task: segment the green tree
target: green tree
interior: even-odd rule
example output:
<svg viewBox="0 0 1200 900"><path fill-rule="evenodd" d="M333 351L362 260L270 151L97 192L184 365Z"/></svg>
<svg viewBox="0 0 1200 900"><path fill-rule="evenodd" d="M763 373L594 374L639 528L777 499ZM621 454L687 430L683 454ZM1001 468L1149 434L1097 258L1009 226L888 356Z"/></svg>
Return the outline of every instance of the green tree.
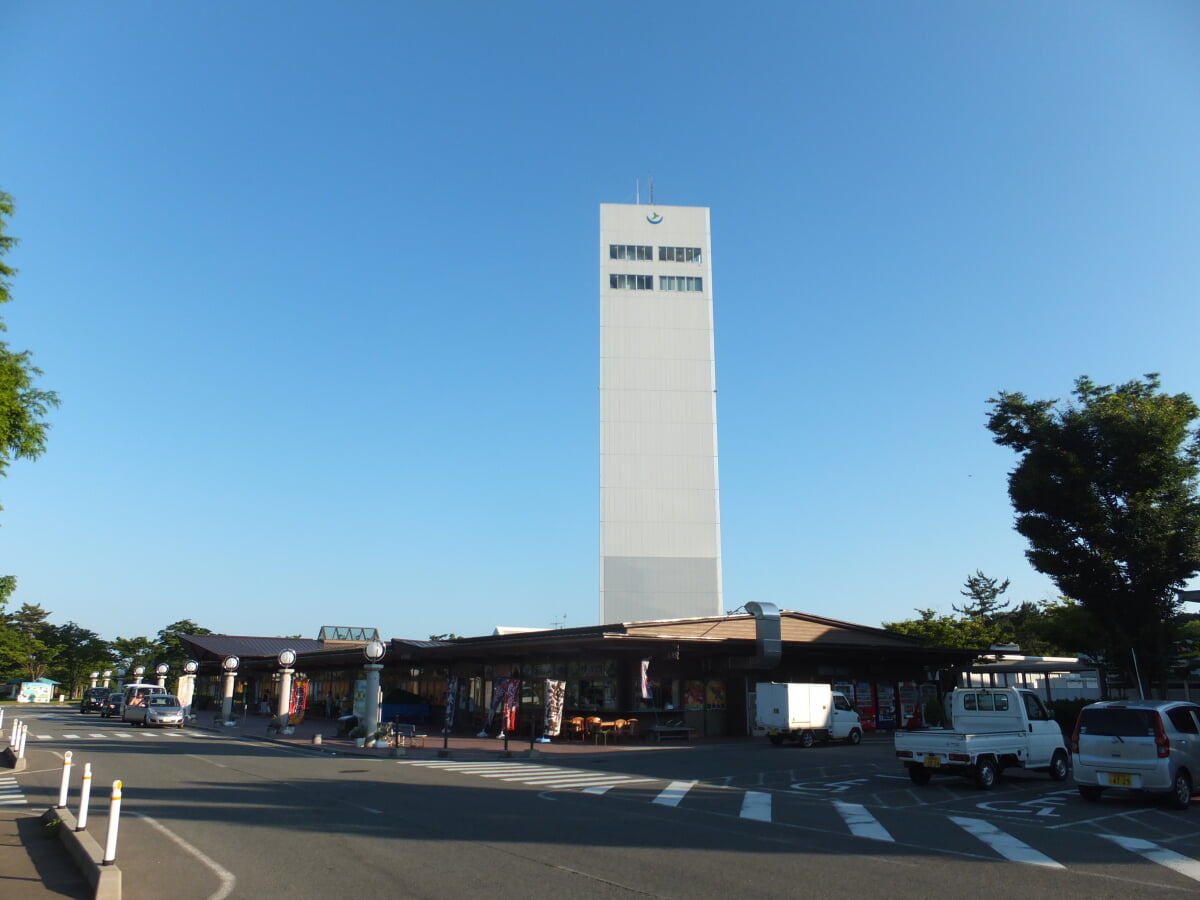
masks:
<svg viewBox="0 0 1200 900"><path fill-rule="evenodd" d="M170 666L172 677L181 674L184 665L190 657L180 641L180 636L212 634L210 630L199 626L189 619L184 619L167 626L158 632L156 643L156 663L165 663Z"/></svg>
<svg viewBox="0 0 1200 900"><path fill-rule="evenodd" d="M1200 436L1192 429L1200 410L1188 395L1162 393L1156 373L1116 386L1097 385L1085 376L1077 379L1071 402L1028 400L1023 394L1002 392L992 400L988 426L996 442L1017 452L1021 459L1009 477L1009 493L1016 515L1016 529L1030 542L1026 554L1033 567L1050 577L1064 595L1078 600L1101 634L1107 664L1131 675L1135 652L1142 673L1163 691L1178 625L1176 591L1200 570L1200 504L1196 492L1200 463Z"/></svg>
<svg viewBox="0 0 1200 900"><path fill-rule="evenodd" d="M32 364L30 351L13 351L6 342L0 340L0 475L6 475L8 466L17 459L36 459L44 452L49 425L44 418L50 409L59 405L59 399L54 392L41 390L36 387L37 380L43 373ZM16 271L4 262L4 258L18 242L6 232L6 220L11 218L14 208L12 196L0 190L0 304L11 301L11 280ZM8 330L0 318L0 332Z"/></svg>
<svg viewBox="0 0 1200 900"><path fill-rule="evenodd" d="M883 622L881 627L886 630L918 639L927 646L978 649L983 652L998 640L999 631L994 626L972 618L938 614L935 610L917 608L918 618L893 622Z"/></svg>
<svg viewBox="0 0 1200 900"><path fill-rule="evenodd" d="M997 618L1009 605L1008 601L1001 602L999 598L1008 589L1010 582L1006 578L1001 584L994 578L988 578L978 569L974 575L969 575L964 584L965 590L959 592L972 602L966 603L961 607L953 606L954 610L971 619L979 620L989 625L995 622Z"/></svg>
<svg viewBox="0 0 1200 900"><path fill-rule="evenodd" d="M157 660L157 645L147 637L143 636L129 638L118 637L111 642L116 663L119 668L125 671L125 680L133 682L133 669L138 666L144 666L151 675Z"/></svg>
<svg viewBox="0 0 1200 900"><path fill-rule="evenodd" d="M41 639L46 647L54 651L53 676L61 682L68 696L77 696L87 680L89 671L106 669L112 664L112 648L99 635L72 622L59 626L49 625L41 631Z"/></svg>
<svg viewBox="0 0 1200 900"><path fill-rule="evenodd" d="M14 630L26 636L35 636L45 627L49 624L49 612L39 605L25 603L17 611L7 617L7 624Z"/></svg>

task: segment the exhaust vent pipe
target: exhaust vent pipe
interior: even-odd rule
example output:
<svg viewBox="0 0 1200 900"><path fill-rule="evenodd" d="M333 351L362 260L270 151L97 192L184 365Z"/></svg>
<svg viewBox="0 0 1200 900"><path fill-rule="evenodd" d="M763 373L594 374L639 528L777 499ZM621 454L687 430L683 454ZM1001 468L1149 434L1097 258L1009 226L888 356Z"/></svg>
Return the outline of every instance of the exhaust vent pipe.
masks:
<svg viewBox="0 0 1200 900"><path fill-rule="evenodd" d="M763 670L774 669L779 665L782 653L781 623L779 609L774 603L753 601L745 604L746 611L756 617L756 657L730 660L731 665L736 668Z"/></svg>

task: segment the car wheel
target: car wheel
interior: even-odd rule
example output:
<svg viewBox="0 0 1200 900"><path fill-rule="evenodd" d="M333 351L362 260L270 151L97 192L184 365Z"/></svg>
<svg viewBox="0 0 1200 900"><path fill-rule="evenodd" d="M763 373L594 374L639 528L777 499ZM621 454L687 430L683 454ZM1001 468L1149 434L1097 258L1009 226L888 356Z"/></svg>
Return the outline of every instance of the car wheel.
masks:
<svg viewBox="0 0 1200 900"><path fill-rule="evenodd" d="M862 735L860 729L852 729L847 737L847 743L851 745L858 745L861 741Z"/></svg>
<svg viewBox="0 0 1200 900"><path fill-rule="evenodd" d="M977 787L981 790L991 790L995 785L998 779L999 775L996 765L991 759L985 759L977 763L975 768L974 781Z"/></svg>
<svg viewBox="0 0 1200 900"><path fill-rule="evenodd" d="M780 733L778 734L773 734L769 736L769 739L772 744L776 746L781 746L784 741L784 735Z"/></svg>
<svg viewBox="0 0 1200 900"><path fill-rule="evenodd" d="M1056 751L1052 758L1049 770L1049 776L1054 781L1063 781L1067 779L1070 769L1068 759L1065 752L1061 749Z"/></svg>
<svg viewBox="0 0 1200 900"><path fill-rule="evenodd" d="M1192 794L1192 782L1187 772L1181 770L1175 775L1174 786L1170 798L1170 807L1177 810L1185 810L1190 806Z"/></svg>
<svg viewBox="0 0 1200 900"><path fill-rule="evenodd" d="M1081 797L1088 802L1098 802L1103 791L1103 787L1092 785L1079 785L1078 790Z"/></svg>
<svg viewBox="0 0 1200 900"><path fill-rule="evenodd" d="M930 771L922 766L915 766L908 766L908 773L911 781L917 785L925 785L930 782L932 775Z"/></svg>
<svg viewBox="0 0 1200 900"><path fill-rule="evenodd" d="M814 743L814 736L812 730L804 730L799 737L799 743L802 748L811 748Z"/></svg>

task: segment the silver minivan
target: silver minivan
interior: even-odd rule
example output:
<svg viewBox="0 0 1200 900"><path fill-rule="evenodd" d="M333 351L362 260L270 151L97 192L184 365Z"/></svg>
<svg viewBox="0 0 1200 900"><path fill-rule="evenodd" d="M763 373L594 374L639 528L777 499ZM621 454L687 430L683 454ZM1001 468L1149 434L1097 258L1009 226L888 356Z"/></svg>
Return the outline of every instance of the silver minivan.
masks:
<svg viewBox="0 0 1200 900"><path fill-rule="evenodd" d="M1200 771L1200 705L1180 700L1122 700L1093 703L1081 709L1070 743L1074 778L1084 800L1097 801L1106 788L1117 788L1165 794L1174 809L1187 809Z"/></svg>
<svg viewBox="0 0 1200 900"><path fill-rule="evenodd" d="M128 722L144 722L144 710L145 698L151 694L167 694L168 690L155 684L147 683L125 684L122 689L123 703L121 714L121 720Z"/></svg>

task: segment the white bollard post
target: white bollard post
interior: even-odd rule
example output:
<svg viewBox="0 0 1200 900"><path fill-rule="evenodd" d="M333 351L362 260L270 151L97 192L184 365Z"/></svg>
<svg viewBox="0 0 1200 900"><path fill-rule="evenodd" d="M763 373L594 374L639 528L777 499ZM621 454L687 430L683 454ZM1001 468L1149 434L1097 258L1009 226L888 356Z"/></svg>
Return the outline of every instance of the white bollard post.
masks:
<svg viewBox="0 0 1200 900"><path fill-rule="evenodd" d="M73 764L72 759L73 755L71 751L67 751L64 756L64 760L60 784L58 800L55 808L65 808L67 804L67 798L69 787L70 772Z"/></svg>
<svg viewBox="0 0 1200 900"><path fill-rule="evenodd" d="M77 822L76 831L84 831L86 828L92 783L91 763L85 763L81 792L79 811Z"/></svg>
<svg viewBox="0 0 1200 900"><path fill-rule="evenodd" d="M0 733L2 733L6 710L0 708Z"/></svg>
<svg viewBox="0 0 1200 900"><path fill-rule="evenodd" d="M122 784L121 780L114 780L112 790L106 842L102 864L111 865L115 863L119 820L122 792Z"/></svg>
<svg viewBox="0 0 1200 900"><path fill-rule="evenodd" d="M24 759L25 753L25 746L27 738L27 734L28 726L23 722L20 727L18 742L17 759Z"/></svg>
<svg viewBox="0 0 1200 900"><path fill-rule="evenodd" d="M17 718L14 718L11 728L10 735L10 743L15 753L16 747L16 739L21 723L21 719Z"/></svg>

